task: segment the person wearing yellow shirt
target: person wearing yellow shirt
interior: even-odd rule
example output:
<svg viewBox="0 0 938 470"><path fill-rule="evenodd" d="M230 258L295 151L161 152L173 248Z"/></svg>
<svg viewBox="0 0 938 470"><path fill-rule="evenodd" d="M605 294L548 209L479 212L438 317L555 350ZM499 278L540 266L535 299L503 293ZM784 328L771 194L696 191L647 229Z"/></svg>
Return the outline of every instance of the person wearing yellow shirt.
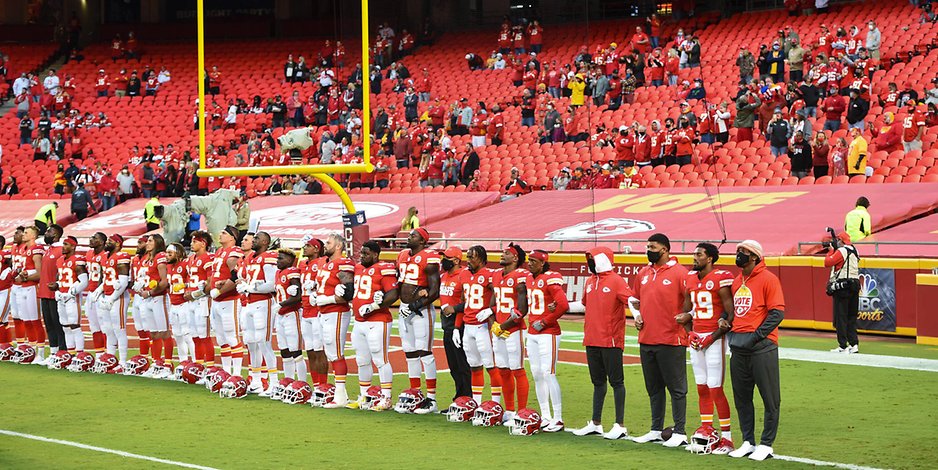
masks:
<svg viewBox="0 0 938 470"><path fill-rule="evenodd" d="M845 218L845 230L849 236L852 242L860 241L870 235L872 227L871 218L868 209L870 202L867 198L862 196L857 199L855 209L848 212Z"/></svg>
<svg viewBox="0 0 938 470"><path fill-rule="evenodd" d="M402 221L401 228L401 232L409 232L412 230L420 227L418 216L418 211L416 207L412 206L409 209L407 214Z"/></svg>
<svg viewBox="0 0 938 470"><path fill-rule="evenodd" d="M849 131L852 140L848 147L847 164L847 176L866 175L867 159L867 154L868 144L866 140L862 135L860 129L854 128Z"/></svg>
<svg viewBox="0 0 938 470"><path fill-rule="evenodd" d="M569 82L568 87L571 90L570 105L576 107L584 105L585 100L584 93L586 85L583 74L577 73L573 81Z"/></svg>

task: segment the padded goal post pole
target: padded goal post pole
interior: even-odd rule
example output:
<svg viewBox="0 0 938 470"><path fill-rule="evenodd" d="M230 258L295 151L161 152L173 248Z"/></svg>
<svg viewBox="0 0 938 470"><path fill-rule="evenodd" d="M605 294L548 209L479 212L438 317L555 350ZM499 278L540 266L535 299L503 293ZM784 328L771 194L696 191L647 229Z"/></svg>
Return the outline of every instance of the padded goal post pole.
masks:
<svg viewBox="0 0 938 470"><path fill-rule="evenodd" d="M361 0L362 58L363 79L362 83L363 105L361 118L362 122L363 163L326 165L321 164L260 167L207 168L206 161L205 100L205 63L204 0L197 0L198 52L198 96L199 168L196 175L203 177L294 175L308 174L313 176L327 185L339 196L348 213L355 213L354 205L346 191L335 180L330 174L370 173L375 170L371 161L370 84L369 23L368 8L369 0Z"/></svg>

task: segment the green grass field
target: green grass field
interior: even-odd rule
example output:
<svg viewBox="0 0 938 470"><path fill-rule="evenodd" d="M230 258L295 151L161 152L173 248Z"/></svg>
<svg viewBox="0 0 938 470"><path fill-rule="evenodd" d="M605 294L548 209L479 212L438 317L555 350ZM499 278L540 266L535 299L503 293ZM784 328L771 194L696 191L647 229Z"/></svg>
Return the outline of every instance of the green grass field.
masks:
<svg viewBox="0 0 938 470"><path fill-rule="evenodd" d="M338 468L420 468L443 467L486 468L510 465L535 465L546 468L597 467L687 468L704 463L725 468L751 468L755 463L722 457L692 455L685 451L621 441L609 442L597 437L578 438L566 433L521 437L509 436L506 428L481 428L446 422L444 416L418 416L291 406L252 396L241 400L224 400L198 386L132 377L79 374L0 362L0 394L5 422L0 428L176 461L219 468L333 467ZM781 364L782 386L782 414L779 435L774 447L778 454L849 464L887 468L934 468L938 438L936 393L938 381L937 373L783 360ZM151 468L162 464L0 434L0 468L101 468L112 467ZM557 368L564 394L564 417L568 426L579 427L590 417L591 390L586 367L562 364ZM643 434L649 427L649 408L639 366L625 367L627 394L626 425L633 435ZM896 341L865 342L865 352L938 359L938 350ZM831 340L783 334L782 346L815 349L829 349ZM688 433L698 425L696 397L692 384L688 397ZM445 407L453 390L447 373L440 376L440 404ZM801 463L773 460L759 464L768 468L806 467ZM613 420L610 392L604 417L607 425ZM406 377L395 376L395 392L406 387ZM757 399L757 435L761 430L761 413ZM578 330L579 323L567 322L567 331ZM577 343L565 342L563 348L581 349ZM354 396L355 378L351 378L350 394ZM638 349L630 346L625 353L634 355ZM531 406L536 407L532 381ZM734 428L734 442L742 441Z"/></svg>

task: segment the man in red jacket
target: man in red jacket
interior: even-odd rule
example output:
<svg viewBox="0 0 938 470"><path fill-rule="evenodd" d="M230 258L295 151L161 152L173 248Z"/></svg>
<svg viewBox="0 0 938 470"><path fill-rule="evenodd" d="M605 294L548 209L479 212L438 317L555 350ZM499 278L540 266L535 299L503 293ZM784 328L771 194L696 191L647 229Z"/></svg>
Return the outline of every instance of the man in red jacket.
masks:
<svg viewBox="0 0 938 470"><path fill-rule="evenodd" d="M676 447L688 444L685 432L687 379L686 374L686 334L682 326L677 323L676 317L684 312L685 282L688 271L670 253L670 240L663 234L657 233L648 238L646 254L650 263L638 273L635 285L635 298L630 301L636 328L639 332L640 355L646 389L650 399L652 420L650 432L633 439L636 443L661 442L666 404L665 388L670 393L672 413L674 424L672 436L662 444L667 447Z"/></svg>
<svg viewBox="0 0 938 470"><path fill-rule="evenodd" d="M577 436L601 434L607 439L623 439L629 436L624 424L625 390L622 363L626 321L625 309L632 292L626 281L613 270L613 251L606 247L594 247L586 253L587 266L592 275L588 278L581 302L570 302L568 311L572 313L585 313L583 343L586 348L587 360L593 388L592 418L583 428L571 430ZM601 420L607 382L613 388L616 417L616 423L604 435Z"/></svg>
<svg viewBox="0 0 938 470"><path fill-rule="evenodd" d="M847 107L847 103L843 96L839 95L837 85L831 85L831 91L829 95L823 102L823 110L825 117L825 121L823 127L825 131L829 130L834 132L840 129L842 116Z"/></svg>

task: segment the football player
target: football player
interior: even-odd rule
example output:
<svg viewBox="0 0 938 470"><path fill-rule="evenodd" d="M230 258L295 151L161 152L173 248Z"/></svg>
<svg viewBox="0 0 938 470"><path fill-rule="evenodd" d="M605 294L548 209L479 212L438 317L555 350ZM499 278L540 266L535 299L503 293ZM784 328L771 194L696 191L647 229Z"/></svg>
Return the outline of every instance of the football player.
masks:
<svg viewBox="0 0 938 470"><path fill-rule="evenodd" d="M22 318L17 302L22 285L18 275L22 272L24 259L22 254L23 242L23 238L25 231L25 227L21 226L16 228L13 237L13 242L9 252L11 257L11 267L12 285L10 288L9 300L10 306L10 315L13 320L15 341L17 345L27 343L27 330L26 323Z"/></svg>
<svg viewBox="0 0 938 470"><path fill-rule="evenodd" d="M482 403L482 396L484 388L483 366L488 373L490 385L491 401L500 402L502 393L502 382L500 373L495 367L491 334L487 320L493 313L489 305L494 294L492 283L492 270L486 267L487 253L484 247L477 245L467 249L467 269L462 272L461 277L463 292L463 302L454 307L454 311L462 311L463 332L460 338L454 331L454 343L464 349L471 373L472 398L478 403Z"/></svg>
<svg viewBox="0 0 938 470"><path fill-rule="evenodd" d="M407 250L403 250L399 253L397 264L400 280L400 302L399 329L407 363L410 388L421 389L420 377L422 368L427 384L427 398L414 412L418 414L425 414L437 412L436 393L436 362L432 351L434 336L435 314L433 304L439 297L440 277L439 268L440 258L439 254L426 248L430 238L427 229L417 228L410 232L407 241Z"/></svg>
<svg viewBox="0 0 938 470"><path fill-rule="evenodd" d="M240 338L239 319L238 313L240 305L234 280L237 280L237 266L239 261L243 256L242 250L236 245L239 234L238 230L231 226L227 226L219 234L220 247L214 254L211 277L206 288L209 292L211 299L210 305L211 325L220 349L222 368L231 375L241 375L243 355L243 345Z"/></svg>
<svg viewBox="0 0 938 470"><path fill-rule="evenodd" d="M276 297L272 307L278 345L283 363L284 378L306 381L306 364L303 358L300 342L301 275L299 269L295 267L296 255L292 250L281 249L277 253Z"/></svg>
<svg viewBox="0 0 938 470"><path fill-rule="evenodd" d="M301 326L304 348L307 352L308 368L311 378L311 386L315 386L327 382L329 363L324 352L319 315L319 308L316 304L318 273L326 258L322 256L324 246L322 242L311 235L304 236L303 251L304 258L300 263L302 294L302 315ZM299 380L305 381L307 377L303 376Z"/></svg>
<svg viewBox="0 0 938 470"><path fill-rule="evenodd" d="M44 359L43 345L45 340L45 333L39 315L37 289L44 250L36 242L40 230L33 225L24 230L19 253L20 261L18 265L19 270L15 278L19 285L19 289L15 289L16 293L14 307L18 317L24 322L28 344L36 350L36 356L34 362L41 363Z"/></svg>
<svg viewBox="0 0 938 470"><path fill-rule="evenodd" d="M324 254L326 258L318 272L316 304L319 308L319 314L321 333L325 353L332 366L335 384L335 393L332 401L323 406L333 408L345 407L348 402L346 379L348 368L344 353L351 314L349 302L354 294L354 265L350 259L344 256L345 237L338 233L329 234L324 247Z"/></svg>
<svg viewBox="0 0 938 470"><path fill-rule="evenodd" d="M391 390L393 379L393 371L388 359L388 352L392 317L389 309L398 299L398 289L397 272L393 263L379 262L381 249L376 241L368 241L363 244L360 253L360 264L356 265L354 278L355 294L352 300L352 308L355 321L352 333L352 343L355 350L360 392L358 400L352 407L360 407L364 401L373 377L372 363L378 372L381 390L381 399L372 406L371 410L380 411L391 409Z"/></svg>
<svg viewBox="0 0 938 470"><path fill-rule="evenodd" d="M561 330L558 320L569 309L563 278L559 273L550 270L548 252L541 250L533 250L528 259L531 276L528 291L529 324L527 342L527 352L535 385L535 390L542 418L542 432L558 432L563 430L561 389L556 375L556 367L561 338Z"/></svg>
<svg viewBox="0 0 938 470"><path fill-rule="evenodd" d="M145 372L146 376L156 378L172 378L173 341L170 335L169 326L169 302L167 296L169 284L167 260L165 240L158 234L149 235L145 245L145 255L141 264L142 274L138 291L141 302L139 311L145 328L150 334L151 340L151 357L155 366Z"/></svg>
<svg viewBox="0 0 938 470"><path fill-rule="evenodd" d="M142 288L145 272L142 266L143 261L146 251L145 247L148 237L145 235L138 238L135 253L131 260L130 273L130 278L133 282L130 286L131 304L132 315L139 340L139 351L141 355L146 356L150 354L150 344L151 342L149 333L145 328L140 312L140 308L143 303L138 288Z"/></svg>
<svg viewBox="0 0 938 470"><path fill-rule="evenodd" d="M107 353L113 355L116 349L121 366L127 362L128 340L126 330L126 313L130 300L129 292L131 256L122 251L123 237L117 233L110 237L105 246L108 256L102 266L102 281L103 287L101 296L99 318L105 319L104 323L107 342Z"/></svg>
<svg viewBox="0 0 938 470"><path fill-rule="evenodd" d="M719 250L714 244L701 243L695 248L693 270L687 274L684 312L675 318L689 332L690 354L699 400L701 427L694 435L709 436L713 428L714 404L718 413L721 435L721 440L710 451L715 454L726 454L734 450L730 430L730 408L723 389L726 348L725 330L718 328L718 321L733 312L733 298L731 290L734 277L729 271L714 268L714 264L719 258Z"/></svg>
<svg viewBox="0 0 938 470"><path fill-rule="evenodd" d="M192 335L190 330L189 307L185 300L186 286L186 279L188 275L188 267L186 258L185 249L179 242L168 245L166 252L167 258L167 270L169 287L170 317L170 327L178 350L179 362L193 360L195 347Z"/></svg>
<svg viewBox="0 0 938 470"><path fill-rule="evenodd" d="M98 310L98 306L101 293L102 265L109 255L104 248L108 238L103 232L97 232L90 237L88 242L90 250L85 253L85 262L88 275L88 284L84 296L84 312L88 319L88 325L92 335L92 342L96 358L104 353L106 339L101 327Z"/></svg>
<svg viewBox="0 0 938 470"><path fill-rule="evenodd" d="M207 367L214 367L215 349L209 334L210 303L206 288L211 273L212 257L207 251L212 244L212 238L209 233L201 230L191 233L191 253L186 262L187 270L187 284L184 296L188 310L189 326L194 346L195 361Z"/></svg>
<svg viewBox="0 0 938 470"><path fill-rule="evenodd" d="M273 298L276 290L277 270L277 253L269 250L271 239L268 233L260 231L256 233L252 242L251 251L245 254L244 276L240 275L235 287L245 300L242 326L243 340L249 350L251 369L251 380L248 392L268 396L277 382L277 362L272 347L272 310ZM268 384L266 388L262 385L262 374L266 364Z"/></svg>
<svg viewBox="0 0 938 470"><path fill-rule="evenodd" d="M10 251L6 249L6 238L0 235L0 343L12 344L13 335L9 327L10 311L10 298L13 279L12 266L12 255Z"/></svg>
<svg viewBox="0 0 938 470"><path fill-rule="evenodd" d="M526 254L521 247L512 243L503 252L500 261L501 270L495 270L492 275L492 281L495 294L489 306L495 311L492 327L495 364L501 375L503 392L505 400L505 411L504 422L510 422L516 410L526 408L529 391L529 384L523 362L523 331L525 327L524 316L528 313L527 287L530 283L531 273L520 267L526 262ZM517 403L514 399L517 392Z"/></svg>
<svg viewBox="0 0 938 470"><path fill-rule="evenodd" d="M80 324L81 306L79 300L88 282L88 276L85 268L86 264L84 256L76 255L75 251L78 244L77 239L71 235L64 239L62 249L62 256L56 260L57 276L56 281L49 284L49 289L54 291L60 323L65 331L66 346L69 353L74 356L76 352L84 350L84 338Z"/></svg>
<svg viewBox="0 0 938 470"><path fill-rule="evenodd" d="M444 251L441 261L442 270L440 286L441 324L444 332L443 336L444 348L451 375L455 385L454 401L461 396L467 397L472 395L471 384L471 372L464 352L461 345L457 346L456 341L462 341L463 319L463 312L462 308L457 312L455 307L462 304L463 288L461 279L464 269L461 265L462 251L459 247L451 246Z"/></svg>

